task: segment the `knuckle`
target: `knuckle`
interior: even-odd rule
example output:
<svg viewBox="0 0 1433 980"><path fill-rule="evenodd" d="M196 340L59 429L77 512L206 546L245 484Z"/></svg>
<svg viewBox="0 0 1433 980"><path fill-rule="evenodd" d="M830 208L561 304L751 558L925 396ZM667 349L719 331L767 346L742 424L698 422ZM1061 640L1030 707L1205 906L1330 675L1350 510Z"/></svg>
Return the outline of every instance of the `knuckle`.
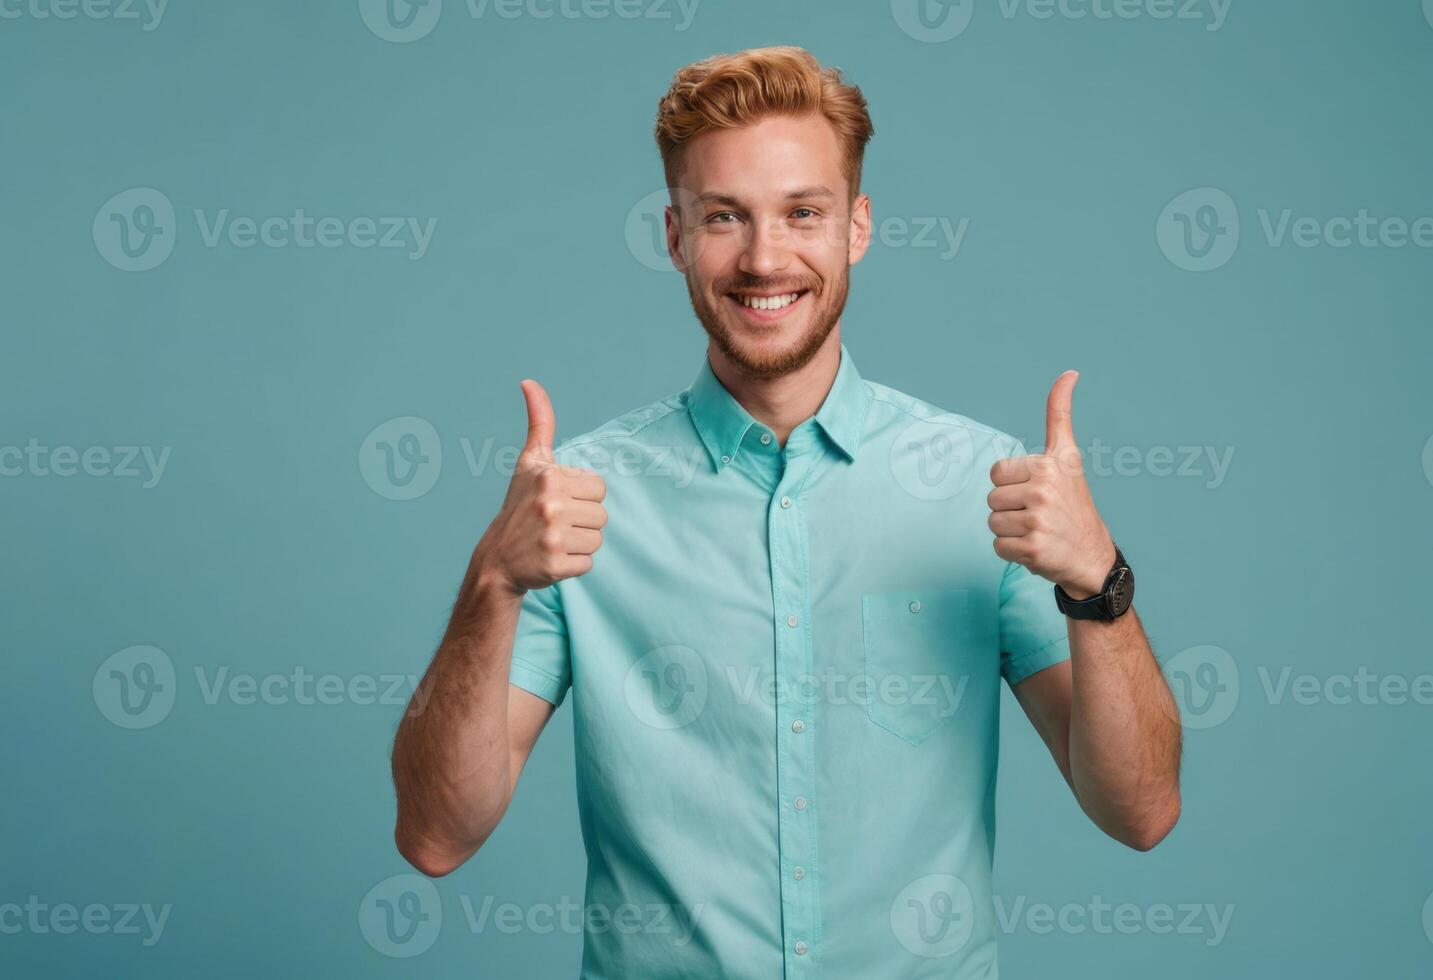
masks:
<svg viewBox="0 0 1433 980"><path fill-rule="evenodd" d="M541 535L539 543L542 550L546 555L551 556L560 554L562 550L562 535L554 528L549 528Z"/></svg>

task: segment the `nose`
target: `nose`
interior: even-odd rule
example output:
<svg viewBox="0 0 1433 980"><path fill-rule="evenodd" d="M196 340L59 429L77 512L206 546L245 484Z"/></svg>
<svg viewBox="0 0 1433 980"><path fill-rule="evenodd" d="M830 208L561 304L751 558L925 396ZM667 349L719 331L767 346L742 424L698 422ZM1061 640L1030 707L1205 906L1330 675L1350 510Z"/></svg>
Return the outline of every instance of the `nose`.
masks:
<svg viewBox="0 0 1433 980"><path fill-rule="evenodd" d="M739 267L749 275L765 278L786 268L790 262L790 255L784 223L780 219L767 222L753 222L740 258Z"/></svg>

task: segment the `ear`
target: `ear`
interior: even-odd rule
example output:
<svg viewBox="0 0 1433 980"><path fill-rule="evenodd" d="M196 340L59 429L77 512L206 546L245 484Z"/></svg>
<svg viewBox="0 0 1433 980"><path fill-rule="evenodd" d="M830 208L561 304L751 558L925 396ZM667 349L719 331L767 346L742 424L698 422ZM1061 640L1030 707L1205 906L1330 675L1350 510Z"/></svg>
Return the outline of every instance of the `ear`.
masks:
<svg viewBox="0 0 1433 980"><path fill-rule="evenodd" d="M869 195L863 193L858 195L852 206L848 253L848 263L853 266L862 260L869 246L871 235L871 204Z"/></svg>
<svg viewBox="0 0 1433 980"><path fill-rule="evenodd" d="M675 269L685 274L688 264L683 253L683 245L681 221L680 215L672 205L667 205L664 210L666 242L670 258Z"/></svg>

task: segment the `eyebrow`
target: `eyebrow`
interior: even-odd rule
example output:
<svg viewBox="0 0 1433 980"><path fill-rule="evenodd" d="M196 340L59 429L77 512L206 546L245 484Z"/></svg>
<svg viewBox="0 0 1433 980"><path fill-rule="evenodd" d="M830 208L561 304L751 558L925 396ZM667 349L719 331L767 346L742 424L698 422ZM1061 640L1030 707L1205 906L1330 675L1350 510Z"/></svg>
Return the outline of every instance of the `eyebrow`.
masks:
<svg viewBox="0 0 1433 980"><path fill-rule="evenodd" d="M823 185L815 185L792 190L785 195L785 200L835 199L835 193ZM709 192L698 196L694 199L696 204L701 205L712 203L716 203L738 208L742 204L735 198L727 194L716 192Z"/></svg>

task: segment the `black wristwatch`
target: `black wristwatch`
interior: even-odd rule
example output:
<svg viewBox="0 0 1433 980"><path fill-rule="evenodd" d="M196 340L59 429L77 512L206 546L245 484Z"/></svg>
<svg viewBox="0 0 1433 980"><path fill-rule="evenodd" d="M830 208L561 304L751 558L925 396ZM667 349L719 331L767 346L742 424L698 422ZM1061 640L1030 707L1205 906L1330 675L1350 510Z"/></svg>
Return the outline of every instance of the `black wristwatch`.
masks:
<svg viewBox="0 0 1433 980"><path fill-rule="evenodd" d="M1072 619L1110 621L1125 613L1132 603L1135 582L1132 570L1116 544L1114 564L1100 592L1084 600L1074 600L1057 584L1054 588L1057 605L1061 612Z"/></svg>

